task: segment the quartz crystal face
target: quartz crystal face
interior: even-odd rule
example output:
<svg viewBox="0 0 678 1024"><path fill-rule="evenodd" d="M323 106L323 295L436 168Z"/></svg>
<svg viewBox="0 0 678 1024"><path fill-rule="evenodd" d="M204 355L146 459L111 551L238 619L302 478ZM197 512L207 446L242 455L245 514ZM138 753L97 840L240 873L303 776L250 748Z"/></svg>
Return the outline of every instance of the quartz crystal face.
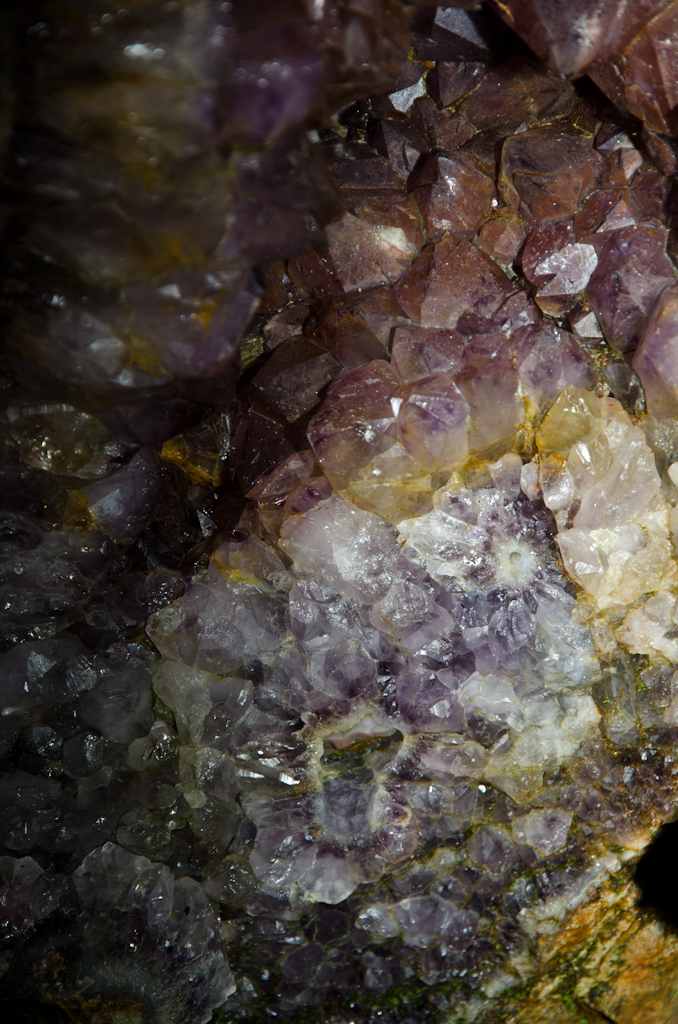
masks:
<svg viewBox="0 0 678 1024"><path fill-rule="evenodd" d="M2 83L5 203L0 504L0 992L21 1018L145 1024L328 1023L459 1024L675 1021L678 942L666 921L641 904L632 873L659 827L675 819L678 794L678 290L674 209L676 4L530 1L442 6L380 2L135 3L125 8L62 0L4 16L14 62ZM637 873L647 894L671 884L656 856Z"/></svg>

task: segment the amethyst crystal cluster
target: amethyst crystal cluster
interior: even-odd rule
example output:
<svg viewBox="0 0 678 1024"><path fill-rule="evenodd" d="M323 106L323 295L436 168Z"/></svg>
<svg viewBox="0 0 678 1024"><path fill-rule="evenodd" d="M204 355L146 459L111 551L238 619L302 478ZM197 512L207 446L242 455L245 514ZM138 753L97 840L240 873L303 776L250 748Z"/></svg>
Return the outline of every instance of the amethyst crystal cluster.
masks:
<svg viewBox="0 0 678 1024"><path fill-rule="evenodd" d="M59 1007L74 1020L180 1024L318 1020L413 1024L501 1020L540 974L540 947L604 886L619 885L658 824L675 816L678 730L678 287L673 230L675 4L509 2L495 5L533 53L490 11L374 3L136 3L120 9L74 0L16 16L26 40L7 151L4 309L7 341L2 426L0 729L0 970L6 995ZM585 992L587 1020L620 1020L604 984Z"/></svg>

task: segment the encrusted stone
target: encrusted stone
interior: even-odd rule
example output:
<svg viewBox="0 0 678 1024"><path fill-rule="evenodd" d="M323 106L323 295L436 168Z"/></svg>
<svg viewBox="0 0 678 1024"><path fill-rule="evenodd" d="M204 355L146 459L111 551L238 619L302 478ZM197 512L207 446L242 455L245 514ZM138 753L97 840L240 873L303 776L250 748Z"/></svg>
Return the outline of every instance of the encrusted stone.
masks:
<svg viewBox="0 0 678 1024"><path fill-rule="evenodd" d="M678 713L678 368L671 174L675 168L672 79L676 2L459 4L216 4L194 3L27 11L16 109L22 116L7 143L4 315L8 341L0 449L0 757L0 972L12 1009L54 1003L75 1020L115 1016L116 1024L315 1019L402 1024L532 1021L575 1024L575 1016L671 1024L676 954L669 932L632 904L631 870L659 825L675 817ZM550 67L525 56L506 21ZM619 109L581 78L588 73Z"/></svg>

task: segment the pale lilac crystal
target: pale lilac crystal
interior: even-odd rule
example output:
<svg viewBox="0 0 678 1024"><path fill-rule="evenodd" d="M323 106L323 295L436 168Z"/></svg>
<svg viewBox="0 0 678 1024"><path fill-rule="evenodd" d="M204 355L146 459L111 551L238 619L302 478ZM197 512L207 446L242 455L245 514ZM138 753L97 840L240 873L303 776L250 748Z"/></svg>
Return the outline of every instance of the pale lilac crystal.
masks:
<svg viewBox="0 0 678 1024"><path fill-rule="evenodd" d="M289 516L306 512L320 502L329 498L332 492L329 484L324 477L314 477L312 478L303 478L295 483L291 489L285 503L285 513Z"/></svg>
<svg viewBox="0 0 678 1024"><path fill-rule="evenodd" d="M365 909L358 918L360 926L373 932L379 938L389 938L401 933L406 944L424 948L436 939L445 941L453 947L462 948L472 940L476 926L476 915L466 912L458 912L455 905L438 897L413 897L392 905L376 904Z"/></svg>
<svg viewBox="0 0 678 1024"><path fill-rule="evenodd" d="M501 442L513 435L521 416L522 410L518 395L518 378L514 364L509 355L509 350L505 336L497 332L477 335L467 345L453 375L453 379L468 404L471 426L469 437L469 447L474 450L489 448L494 442Z"/></svg>
<svg viewBox="0 0 678 1024"><path fill-rule="evenodd" d="M166 656L205 671L227 671L236 667L244 647L244 638L235 625L225 617L221 604L211 590L201 584L193 584L187 587L185 596L177 603L155 613L147 623L147 631L158 649Z"/></svg>
<svg viewBox="0 0 678 1024"><path fill-rule="evenodd" d="M417 695L416 705L418 723L427 728L431 732L446 730L453 731L463 728L463 711L453 688L448 689L438 676L432 686L427 680ZM405 712L405 701L399 689L398 694L401 707ZM425 705L431 701L429 708Z"/></svg>
<svg viewBox="0 0 678 1024"><path fill-rule="evenodd" d="M312 865L315 859L316 853L314 844L301 833L290 833L278 828L260 830L257 834L256 845L250 857L250 862L257 877L272 885L285 885L298 880Z"/></svg>
<svg viewBox="0 0 678 1024"><path fill-rule="evenodd" d="M571 812L558 808L548 808L540 811L534 810L515 821L512 827L513 837L519 844L532 846L540 856L547 856L561 849L567 841L567 835L573 816Z"/></svg>
<svg viewBox="0 0 678 1024"><path fill-rule="evenodd" d="M367 603L384 596L391 583L396 552L395 534L389 526L370 513L364 512L338 496L334 496L305 514L288 519L281 530L281 548L306 571L318 572L343 595Z"/></svg>
<svg viewBox="0 0 678 1024"><path fill-rule="evenodd" d="M399 405L397 419L399 440L405 450L425 469L437 469L463 462L468 454L468 419L469 407L449 374L439 373L421 379L391 400Z"/></svg>
<svg viewBox="0 0 678 1024"><path fill-rule="evenodd" d="M538 263L534 273L545 282L539 286L535 299L540 309L551 316L558 317L569 311L583 294L591 276L598 264L598 258L593 246L586 243L567 244L557 252Z"/></svg>
<svg viewBox="0 0 678 1024"><path fill-rule="evenodd" d="M485 749L474 741L455 736L448 736L428 744L427 748L422 752L420 760L425 770L437 781L448 784L457 777L478 780L482 778L488 761L488 755Z"/></svg>
<svg viewBox="0 0 678 1024"><path fill-rule="evenodd" d="M469 843L469 852L474 861L480 865L488 868L493 875L500 875L515 864L517 855L513 844L507 833L502 828L487 826L479 830L474 834Z"/></svg>
<svg viewBox="0 0 678 1024"><path fill-rule="evenodd" d="M574 336L554 325L545 325L522 328L514 333L513 342L516 361L521 382L534 401L550 403L568 385L592 389L596 382L596 372L593 362Z"/></svg>
<svg viewBox="0 0 678 1024"><path fill-rule="evenodd" d="M403 381L415 380L440 371L452 371L457 364L461 355L463 339L457 332L407 326L396 328L393 335L391 355L391 366Z"/></svg>

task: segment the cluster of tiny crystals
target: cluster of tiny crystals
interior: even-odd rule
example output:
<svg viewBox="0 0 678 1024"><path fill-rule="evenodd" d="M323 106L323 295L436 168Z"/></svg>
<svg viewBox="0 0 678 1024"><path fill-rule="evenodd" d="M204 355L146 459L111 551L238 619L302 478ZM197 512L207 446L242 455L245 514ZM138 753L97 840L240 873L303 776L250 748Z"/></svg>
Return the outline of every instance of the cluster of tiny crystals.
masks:
<svg viewBox="0 0 678 1024"><path fill-rule="evenodd" d="M286 24L287 63L273 62L275 36L229 21L230 4L136 4L133 32L118 11L74 28L65 64L47 22L30 28L49 48L41 69L77 85L45 94L39 125L20 128L7 176L17 195L35 195L9 233L10 370L3 387L0 543L0 754L0 972L18 994L96 1016L112 1006L124 1022L187 1024L310 1020L382 1024L494 1021L504 999L536 973L535 945L558 930L604 881L625 872L676 804L678 726L678 281L670 223L671 125L609 101L589 79L567 80L515 43L501 52L501 23L492 14L422 7L414 21L414 46L389 92L378 92L390 58L375 42L383 5L316 4ZM84 90L79 74L107 31L116 45L95 55L127 69ZM301 133L328 78L341 108ZM216 70L232 32L242 36L225 85ZM137 122L115 113L133 104L150 126L139 143ZM341 27L344 48L316 48ZM242 59L249 38L260 56Z"/></svg>

